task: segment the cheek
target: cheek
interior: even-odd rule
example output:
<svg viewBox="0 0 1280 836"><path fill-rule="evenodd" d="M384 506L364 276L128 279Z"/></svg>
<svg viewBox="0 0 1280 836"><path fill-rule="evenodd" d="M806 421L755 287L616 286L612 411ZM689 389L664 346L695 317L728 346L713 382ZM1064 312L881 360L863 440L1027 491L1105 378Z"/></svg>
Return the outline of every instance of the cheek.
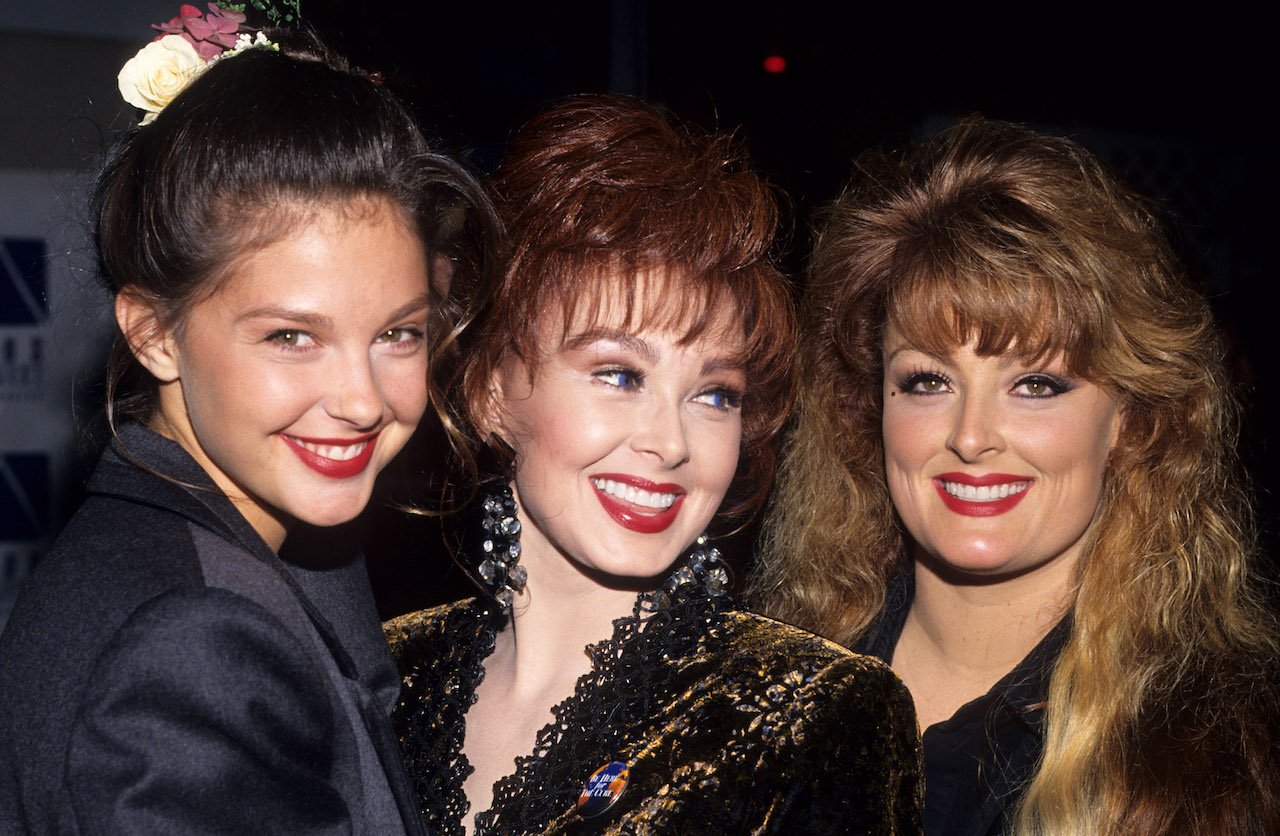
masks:
<svg viewBox="0 0 1280 836"><path fill-rule="evenodd" d="M428 371L426 357L419 359L401 359L387 364L379 368L377 372L379 389L390 410L399 422L416 426L424 414L428 401L427 375Z"/></svg>
<svg viewBox="0 0 1280 836"><path fill-rule="evenodd" d="M741 454L742 440L741 420L706 425L690 437L691 460L701 462L700 471L705 489L722 498L729 488L737 472Z"/></svg>
<svg viewBox="0 0 1280 836"><path fill-rule="evenodd" d="M940 448L933 438L935 422L926 415L908 413L904 410L887 406L882 419L882 437L887 467L912 467L921 465Z"/></svg>
<svg viewBox="0 0 1280 836"><path fill-rule="evenodd" d="M200 357L204 362L190 363L183 371L183 392L192 424L199 435L214 433L224 436L236 431L274 432L286 429L300 418L318 399L322 384L315 370L299 365L255 361L230 351Z"/></svg>
<svg viewBox="0 0 1280 836"><path fill-rule="evenodd" d="M1068 475L1085 483L1100 483L1111 446L1111 430L1108 418L1091 415L1078 415L1068 419L1050 421L1034 420L1025 422L1018 430L1020 449L1026 451L1026 456L1044 472Z"/></svg>
<svg viewBox="0 0 1280 836"><path fill-rule="evenodd" d="M590 408L568 409L554 398L535 394L519 404L506 423L509 430L509 441L515 451L517 467L527 479L536 479L552 471L576 470L595 462L615 446L613 424Z"/></svg>

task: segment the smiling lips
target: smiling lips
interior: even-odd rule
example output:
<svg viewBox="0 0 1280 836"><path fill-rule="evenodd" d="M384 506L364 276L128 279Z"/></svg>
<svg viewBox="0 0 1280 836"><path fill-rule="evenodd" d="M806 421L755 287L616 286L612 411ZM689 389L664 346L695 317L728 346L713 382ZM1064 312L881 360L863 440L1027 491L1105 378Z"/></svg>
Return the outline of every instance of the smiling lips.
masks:
<svg viewBox="0 0 1280 836"><path fill-rule="evenodd" d="M660 484L633 476L618 474L600 474L590 477L597 498L607 513L618 523L629 530L649 534L662 532L675 521L685 495L683 489L678 485L668 483Z"/></svg>
<svg viewBox="0 0 1280 836"><path fill-rule="evenodd" d="M370 462L376 445L378 433L374 432L356 438L346 439L307 439L281 434L283 440L305 465L324 476L336 479L351 478L363 472Z"/></svg>
<svg viewBox="0 0 1280 836"><path fill-rule="evenodd" d="M952 511L966 516L985 517L1000 515L1013 509L1025 496L1033 480L1015 475L994 473L977 476L957 472L940 474L932 480L945 506Z"/></svg>

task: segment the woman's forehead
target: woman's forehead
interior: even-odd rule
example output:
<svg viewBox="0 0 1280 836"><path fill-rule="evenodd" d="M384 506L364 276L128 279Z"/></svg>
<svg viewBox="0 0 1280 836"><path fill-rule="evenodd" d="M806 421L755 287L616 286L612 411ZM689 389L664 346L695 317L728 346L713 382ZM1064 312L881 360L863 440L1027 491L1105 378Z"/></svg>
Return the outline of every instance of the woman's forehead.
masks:
<svg viewBox="0 0 1280 836"><path fill-rule="evenodd" d="M884 344L891 333L920 350L939 356L951 355L964 346L972 346L980 356L1010 355L1026 361L1042 361L1056 356L1070 359L1079 352L1085 321L1069 316L1070 304L1057 296L1047 282L1004 282L988 279L976 281L966 277L935 277L925 281L908 281L887 296L880 336Z"/></svg>
<svg viewBox="0 0 1280 836"><path fill-rule="evenodd" d="M734 299L704 282L695 282L670 271L629 276L607 275L585 287L580 294L567 294L558 305L553 302L544 307L532 326L538 343L552 350L583 335L604 332L637 336L646 333L674 334L674 341L683 344L704 341L716 343L735 353L740 350L743 339L740 317Z"/></svg>

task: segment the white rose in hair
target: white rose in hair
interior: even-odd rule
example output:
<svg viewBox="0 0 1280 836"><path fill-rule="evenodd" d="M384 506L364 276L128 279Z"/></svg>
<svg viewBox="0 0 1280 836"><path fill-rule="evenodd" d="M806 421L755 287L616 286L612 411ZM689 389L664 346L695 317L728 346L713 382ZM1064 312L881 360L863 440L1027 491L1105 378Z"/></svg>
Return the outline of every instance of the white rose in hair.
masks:
<svg viewBox="0 0 1280 836"><path fill-rule="evenodd" d="M146 112L140 124L145 125L153 121L161 110L168 104L196 77L206 69L207 65L190 42L178 35L166 35L148 44L123 66L118 76L119 91L126 102Z"/></svg>

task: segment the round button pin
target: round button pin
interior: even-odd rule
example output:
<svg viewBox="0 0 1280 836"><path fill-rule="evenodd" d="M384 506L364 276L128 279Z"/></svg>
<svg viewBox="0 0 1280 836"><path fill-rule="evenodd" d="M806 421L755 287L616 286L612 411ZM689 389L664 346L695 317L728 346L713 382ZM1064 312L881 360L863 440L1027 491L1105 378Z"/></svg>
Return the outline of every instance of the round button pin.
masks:
<svg viewBox="0 0 1280 836"><path fill-rule="evenodd" d="M622 795L627 785L629 769L625 762L613 761L597 769L587 780L577 801L577 814L583 818L590 818L603 814L614 806Z"/></svg>

